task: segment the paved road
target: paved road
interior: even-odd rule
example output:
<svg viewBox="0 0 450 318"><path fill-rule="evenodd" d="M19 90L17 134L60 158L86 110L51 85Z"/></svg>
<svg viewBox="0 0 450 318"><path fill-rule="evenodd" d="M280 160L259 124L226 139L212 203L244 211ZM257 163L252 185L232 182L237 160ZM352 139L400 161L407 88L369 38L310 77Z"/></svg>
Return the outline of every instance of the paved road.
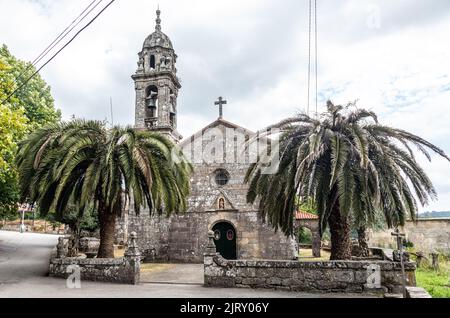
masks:
<svg viewBox="0 0 450 318"><path fill-rule="evenodd" d="M26 233L22 234L21 233L0 231L0 286L15 284L39 277L44 277L48 271L48 260L52 250L56 245L58 240L58 236Z"/></svg>
<svg viewBox="0 0 450 318"><path fill-rule="evenodd" d="M67 289L65 280L46 277L48 266L48 260L52 250L57 243L57 236L32 234L24 234L0 231L0 298L16 297L39 298L51 298L55 297L68 298L89 298L93 297L112 298L120 297L127 298L264 298L315 298L319 295L266 290L205 288L200 283L178 284L172 281L168 284L152 283L144 283L137 286L127 286L102 283L82 282L81 289ZM180 276L183 268L174 266L167 273L154 273L147 276L150 281L156 281L161 279L166 281L171 279L171 273ZM196 266L187 269L193 279L197 280ZM322 297L350 297L353 295L320 295Z"/></svg>

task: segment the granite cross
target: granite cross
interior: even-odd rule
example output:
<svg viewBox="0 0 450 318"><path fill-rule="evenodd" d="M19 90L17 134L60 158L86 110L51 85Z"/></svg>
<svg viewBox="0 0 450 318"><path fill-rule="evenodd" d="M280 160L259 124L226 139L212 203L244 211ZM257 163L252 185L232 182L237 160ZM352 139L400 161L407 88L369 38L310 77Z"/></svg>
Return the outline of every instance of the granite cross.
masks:
<svg viewBox="0 0 450 318"><path fill-rule="evenodd" d="M406 277L404 265L403 254L403 239L406 235L401 233L400 232L398 228L393 232L390 234L395 237L396 237L397 245L397 247L399 251L401 267L402 274L403 292L403 298L407 298L406 287Z"/></svg>
<svg viewBox="0 0 450 318"><path fill-rule="evenodd" d="M223 105L226 105L227 103L228 102L221 97L219 97L217 102L216 100L215 105L218 106L219 106L219 118L223 118Z"/></svg>
<svg viewBox="0 0 450 318"><path fill-rule="evenodd" d="M400 251L404 250L403 249L403 239L405 236L405 234L400 233L398 229L398 228L393 232L392 231L391 235L396 237L397 245L397 249Z"/></svg>

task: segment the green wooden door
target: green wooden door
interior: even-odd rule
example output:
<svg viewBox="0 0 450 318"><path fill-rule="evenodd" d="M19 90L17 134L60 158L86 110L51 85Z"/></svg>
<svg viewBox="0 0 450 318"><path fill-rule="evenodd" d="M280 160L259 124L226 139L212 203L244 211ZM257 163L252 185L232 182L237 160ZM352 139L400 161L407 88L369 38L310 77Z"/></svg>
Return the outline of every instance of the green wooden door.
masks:
<svg viewBox="0 0 450 318"><path fill-rule="evenodd" d="M213 228L215 238L215 242L217 251L226 259L233 260L237 259L236 238L236 231L234 227L229 223L225 222L217 223Z"/></svg>

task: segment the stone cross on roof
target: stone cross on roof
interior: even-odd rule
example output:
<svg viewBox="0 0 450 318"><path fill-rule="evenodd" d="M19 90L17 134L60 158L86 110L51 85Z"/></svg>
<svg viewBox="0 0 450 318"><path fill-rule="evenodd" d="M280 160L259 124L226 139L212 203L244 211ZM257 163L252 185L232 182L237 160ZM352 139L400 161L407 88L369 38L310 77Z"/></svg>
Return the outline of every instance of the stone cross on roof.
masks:
<svg viewBox="0 0 450 318"><path fill-rule="evenodd" d="M216 100L215 105L218 106L219 106L219 118L222 119L223 117L223 105L226 105L227 103L228 102L221 97L219 97L217 102Z"/></svg>

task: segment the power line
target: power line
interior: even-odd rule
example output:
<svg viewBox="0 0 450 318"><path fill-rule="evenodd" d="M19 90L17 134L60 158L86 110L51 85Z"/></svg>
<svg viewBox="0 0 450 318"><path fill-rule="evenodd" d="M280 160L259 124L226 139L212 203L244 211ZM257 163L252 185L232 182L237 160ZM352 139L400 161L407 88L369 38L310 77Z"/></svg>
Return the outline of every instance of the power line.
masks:
<svg viewBox="0 0 450 318"><path fill-rule="evenodd" d="M307 97L308 95L307 108L307 114L310 115L311 103L311 99L312 77L312 50L313 14L313 1L314 1L314 44L315 48L314 53L315 75L315 112L317 117L318 109L318 37L317 4L317 0L310 0L309 1L309 31L308 54L308 81L307 85L308 89Z"/></svg>
<svg viewBox="0 0 450 318"><path fill-rule="evenodd" d="M34 67L65 38L66 38L68 34L86 18L103 0L101 0L88 12L89 8L98 0L93 0L76 18L76 19L71 22L52 42L36 57L30 65L16 77L15 81L16 85L20 79L33 67Z"/></svg>
<svg viewBox="0 0 450 318"><path fill-rule="evenodd" d="M110 103L111 119L111 126L114 127L114 117L113 104L113 100L111 96L110 99Z"/></svg>
<svg viewBox="0 0 450 318"><path fill-rule="evenodd" d="M16 89L10 94L8 95L6 99L1 102L4 103L8 101L15 93L21 89L35 76L46 66L55 58L70 44L86 29L106 10L111 4L115 2L115 0L111 0L94 18L74 35L64 46L60 49L43 65L38 69L20 86Z"/></svg>
<svg viewBox="0 0 450 318"><path fill-rule="evenodd" d="M33 65L37 64L44 57L71 32L74 28L86 18L103 0L100 0L85 16L84 14L94 3L99 0L95 0L90 3L70 25L66 27L50 45L32 62Z"/></svg>

